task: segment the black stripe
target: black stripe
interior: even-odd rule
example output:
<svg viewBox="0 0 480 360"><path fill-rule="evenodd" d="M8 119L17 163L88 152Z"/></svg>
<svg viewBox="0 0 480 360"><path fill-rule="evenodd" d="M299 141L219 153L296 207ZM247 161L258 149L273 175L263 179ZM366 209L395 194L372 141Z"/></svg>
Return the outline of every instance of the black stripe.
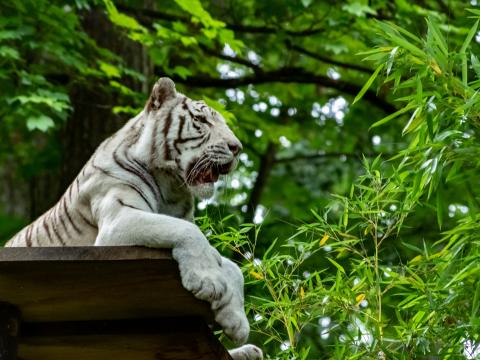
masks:
<svg viewBox="0 0 480 360"><path fill-rule="evenodd" d="M166 160L170 160L172 159L171 155L171 151L168 142L168 138L167 138L169 130L171 126L172 120L172 113L174 108L171 108L165 120L165 123L162 132L164 136L164 159Z"/></svg>
<svg viewBox="0 0 480 360"><path fill-rule="evenodd" d="M202 128L193 121L190 122L194 128L198 131L202 130L200 129Z"/></svg>
<svg viewBox="0 0 480 360"><path fill-rule="evenodd" d="M68 211L68 207L67 209L65 197L64 196L62 202L64 211L67 216L67 218L74 229L78 234L82 234L81 228L80 230L75 224L71 217L69 212Z"/></svg>
<svg viewBox="0 0 480 360"><path fill-rule="evenodd" d="M210 139L210 134L206 134L208 135L201 141L197 144L193 146L190 147L190 149L194 149L198 148Z"/></svg>
<svg viewBox="0 0 480 360"><path fill-rule="evenodd" d="M63 238L58 232L57 224L59 220L62 222L63 222L60 215L58 215L58 205L54 207L54 215L53 213L54 219L54 228L53 226L54 231L58 238L58 239L62 245L65 245ZM68 236L68 231L67 234Z"/></svg>
<svg viewBox="0 0 480 360"><path fill-rule="evenodd" d="M57 224L53 224L52 229L53 227L53 232L54 232L59 242L63 245L65 245L65 243L62 238L58 232L56 225Z"/></svg>
<svg viewBox="0 0 480 360"><path fill-rule="evenodd" d="M138 210L142 210L138 208L124 202L120 199L117 198L117 201L123 206L131 208Z"/></svg>
<svg viewBox="0 0 480 360"><path fill-rule="evenodd" d="M43 226L45 230L48 237L50 243L54 242L52 240L52 239L48 225L48 223L47 223L45 218L43 218Z"/></svg>
<svg viewBox="0 0 480 360"><path fill-rule="evenodd" d="M157 141L156 143L157 137L157 133L158 131L159 119L155 120L154 127L152 133L151 145L150 154L150 159L156 158L155 157L156 152L157 154Z"/></svg>
<svg viewBox="0 0 480 360"><path fill-rule="evenodd" d="M177 137L174 142L174 146L178 153L181 154L181 152L179 148L178 149L178 144L182 138L182 133L185 122L185 116L180 116L179 119L180 119L180 123L178 128Z"/></svg>
<svg viewBox="0 0 480 360"><path fill-rule="evenodd" d="M203 115L195 115L197 116L193 116L193 121L198 121L202 123L206 124L210 127L214 126L213 125L212 123L208 121L206 117Z"/></svg>
<svg viewBox="0 0 480 360"><path fill-rule="evenodd" d="M210 127L211 127L214 125L208 121L204 115L196 115L192 113L190 109L188 109L189 114L192 120L193 120L192 123L194 123L197 121L206 124ZM202 110L203 108L199 109Z"/></svg>
<svg viewBox="0 0 480 360"><path fill-rule="evenodd" d="M190 137L176 140L179 142L177 143L185 143L191 141L199 140L204 138L204 136L202 135L200 136Z"/></svg>
<svg viewBox="0 0 480 360"><path fill-rule="evenodd" d="M104 174L120 181L121 183L122 184L127 186L136 192L140 195L152 212L155 212L154 208L151 205L146 196L142 191L142 190L138 188L135 184L130 183L112 174L108 171L92 163L92 165L95 169L100 171Z"/></svg>
<svg viewBox="0 0 480 360"><path fill-rule="evenodd" d="M147 186L153 194L157 202L160 195L156 184L154 180L153 180L147 176L148 172L142 171L144 169L139 170L135 168L133 162L127 163L123 162L118 156L117 152L118 148L113 152L113 158L116 164L124 170L138 177L143 183L147 185Z"/></svg>
<svg viewBox="0 0 480 360"><path fill-rule="evenodd" d="M128 162L124 165L128 165L137 170L142 176L142 180L146 182L150 189L153 193L157 204L159 201L159 197L163 199L163 197L156 182L154 176L150 172L146 164L136 159L130 157L127 152L127 148L124 147L123 155Z"/></svg>
<svg viewBox="0 0 480 360"><path fill-rule="evenodd" d="M72 192L73 184L71 184L68 189L68 194L67 192L68 198L70 203L72 203Z"/></svg>
<svg viewBox="0 0 480 360"><path fill-rule="evenodd" d="M77 213L82 219L86 224L95 229L98 229L98 227L87 219L83 214L83 213L78 210L76 211Z"/></svg>
<svg viewBox="0 0 480 360"><path fill-rule="evenodd" d="M27 247L31 247L32 246L31 235L33 229L32 228L33 223L32 225L29 226L26 231L25 238L26 245Z"/></svg>
<svg viewBox="0 0 480 360"><path fill-rule="evenodd" d="M62 215L58 215L58 218L64 229L67 236L70 237L70 235L64 219Z"/></svg>
<svg viewBox="0 0 480 360"><path fill-rule="evenodd" d="M39 225L41 224L37 223L35 227L35 236L34 240L38 245L42 245L40 244L39 229Z"/></svg>

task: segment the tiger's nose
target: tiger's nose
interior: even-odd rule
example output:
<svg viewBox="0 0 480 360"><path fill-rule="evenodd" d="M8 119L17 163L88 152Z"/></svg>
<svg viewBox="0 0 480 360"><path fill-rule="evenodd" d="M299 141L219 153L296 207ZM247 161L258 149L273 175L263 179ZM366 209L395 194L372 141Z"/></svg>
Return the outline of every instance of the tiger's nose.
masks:
<svg viewBox="0 0 480 360"><path fill-rule="evenodd" d="M232 142L228 143L228 147L229 149L235 157L243 148L242 145L240 142L236 141L237 142Z"/></svg>

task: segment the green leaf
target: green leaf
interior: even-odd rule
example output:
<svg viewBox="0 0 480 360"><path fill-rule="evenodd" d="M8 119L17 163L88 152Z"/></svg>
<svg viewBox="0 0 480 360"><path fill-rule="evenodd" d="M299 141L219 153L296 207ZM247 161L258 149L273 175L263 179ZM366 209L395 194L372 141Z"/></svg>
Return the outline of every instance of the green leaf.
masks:
<svg viewBox="0 0 480 360"><path fill-rule="evenodd" d="M19 52L15 49L11 47L5 46L0 46L0 58L3 58L17 60L21 57L20 56Z"/></svg>
<svg viewBox="0 0 480 360"><path fill-rule="evenodd" d="M437 25L431 16L427 21L428 26L438 46L445 56L448 56L448 47L446 41Z"/></svg>
<svg viewBox="0 0 480 360"><path fill-rule="evenodd" d="M378 75L381 70L383 69L384 65L385 64L380 64L382 65L378 66L374 73L373 73L364 85L355 98L352 104L354 104L361 99L366 92L370 87Z"/></svg>
<svg viewBox="0 0 480 360"><path fill-rule="evenodd" d="M309 7L313 1L314 0L301 0L302 3L305 8Z"/></svg>
<svg viewBox="0 0 480 360"><path fill-rule="evenodd" d="M146 28L139 24L136 19L125 14L119 12L116 7L112 0L103 0L104 4L105 4L110 21L116 25L133 31L145 33L147 32Z"/></svg>
<svg viewBox="0 0 480 360"><path fill-rule="evenodd" d="M442 228L444 216L444 208L443 197L443 193L442 189L443 189L441 182L439 185L437 189L436 198L436 203L437 221L440 229Z"/></svg>
<svg viewBox="0 0 480 360"><path fill-rule="evenodd" d="M107 77L112 78L117 78L121 77L121 74L119 70L116 66L113 65L100 60L98 61L100 68L100 70L105 73Z"/></svg>
<svg viewBox="0 0 480 360"><path fill-rule="evenodd" d="M341 273L346 274L345 269L337 262L331 258L329 257L327 257L327 260L331 262Z"/></svg>
<svg viewBox="0 0 480 360"><path fill-rule="evenodd" d="M471 42L473 37L476 33L480 20L477 20L470 30L462 46L459 51L460 54L464 54L465 53L468 46Z"/></svg>
<svg viewBox="0 0 480 360"><path fill-rule="evenodd" d="M192 73L188 68L181 66L176 66L174 67L176 68L172 69L172 73L179 75L184 80L188 78Z"/></svg>
<svg viewBox="0 0 480 360"><path fill-rule="evenodd" d="M385 25L395 30L414 41L419 44L422 44L422 40L418 37L405 29L402 27L395 24L391 22L386 22Z"/></svg>
<svg viewBox="0 0 480 360"><path fill-rule="evenodd" d="M349 13L354 15L358 17L363 17L367 14L373 15L377 15L377 12L373 9L367 5L363 4L359 2L353 2L355 3L347 4L342 6L342 9Z"/></svg>
<svg viewBox="0 0 480 360"><path fill-rule="evenodd" d="M410 104L408 105L392 114L391 114L372 124L370 128L374 128L384 124L401 115L402 114L407 112L414 108L415 108L415 104Z"/></svg>
<svg viewBox="0 0 480 360"><path fill-rule="evenodd" d="M417 129L422 122L423 118L422 113L422 107L417 107L411 116L409 120L402 131L402 135L404 135L408 133Z"/></svg>
<svg viewBox="0 0 480 360"><path fill-rule="evenodd" d="M465 53L461 53L463 54L460 54L461 58L462 68L462 83L465 85L463 86L467 86L468 82L468 67L467 58Z"/></svg>
<svg viewBox="0 0 480 360"><path fill-rule="evenodd" d="M409 51L413 54L421 58L425 58L426 54L419 48L404 38L398 33L398 29L394 28L391 24L383 23L379 23L379 25L384 32L387 37L397 45Z"/></svg>
<svg viewBox="0 0 480 360"><path fill-rule="evenodd" d="M478 78L480 78L480 63L477 57L472 53L471 56L471 62L473 70L474 70L477 77Z"/></svg>
<svg viewBox="0 0 480 360"><path fill-rule="evenodd" d="M478 314L480 307L480 286L477 286L475 292L472 304L471 318L472 320L476 318L478 315Z"/></svg>
<svg viewBox="0 0 480 360"><path fill-rule="evenodd" d="M226 110L224 105L206 96L203 96L203 99L207 105L211 107L220 113L224 118L229 126L235 126L237 120L234 114Z"/></svg>
<svg viewBox="0 0 480 360"><path fill-rule="evenodd" d="M205 10L199 0L174 0L182 9L190 14L197 19L206 27L221 28L226 26L224 22L213 19L209 13Z"/></svg>
<svg viewBox="0 0 480 360"><path fill-rule="evenodd" d="M27 127L30 131L32 131L36 129L45 132L49 129L53 127L55 125L53 120L49 117L45 115L40 115L36 117L30 117L28 118L26 123Z"/></svg>
<svg viewBox="0 0 480 360"><path fill-rule="evenodd" d="M345 202L344 207L343 222L343 226L346 228L348 226L349 214L348 203L346 199Z"/></svg>

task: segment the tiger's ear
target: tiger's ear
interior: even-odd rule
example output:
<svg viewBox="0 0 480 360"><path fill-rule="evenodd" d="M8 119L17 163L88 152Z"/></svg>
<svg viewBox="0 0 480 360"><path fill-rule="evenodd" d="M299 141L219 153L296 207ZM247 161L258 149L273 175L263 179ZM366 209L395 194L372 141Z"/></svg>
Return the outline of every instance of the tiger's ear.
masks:
<svg viewBox="0 0 480 360"><path fill-rule="evenodd" d="M176 97L177 95L174 82L170 79L166 77L162 77L157 81L153 87L151 94L147 102L146 106L147 112L154 111L152 110L157 110L161 107L163 103Z"/></svg>

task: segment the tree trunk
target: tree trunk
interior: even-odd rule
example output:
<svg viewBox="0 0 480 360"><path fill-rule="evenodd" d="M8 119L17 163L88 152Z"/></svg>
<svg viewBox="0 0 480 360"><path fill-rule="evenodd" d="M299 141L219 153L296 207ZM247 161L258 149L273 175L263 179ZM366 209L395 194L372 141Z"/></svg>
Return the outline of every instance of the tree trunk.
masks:
<svg viewBox="0 0 480 360"><path fill-rule="evenodd" d="M0 172L0 177L7 188L0 195L0 199L7 205L4 209L8 214L28 218L31 222L55 204L102 141L122 126L129 118L113 114L112 110L113 106L119 105L116 98L113 94L101 91L102 86L97 79L91 84L78 84L71 87L70 95L73 111L66 123L57 133L61 156L60 163L57 168L45 170L29 179L13 179L16 164L12 163L12 167ZM146 98L153 73L153 66L145 49L139 44L129 39L115 28L107 18L102 8L83 13L82 24L85 32L101 47L106 48L124 59L126 66L142 73L145 77L146 81L142 83L132 81L126 84L135 90L144 92ZM153 6L148 0L144 7Z"/></svg>
<svg viewBox="0 0 480 360"><path fill-rule="evenodd" d="M259 166L258 175L255 181L254 186L251 192L249 200L247 204L247 213L246 217L247 221L252 221L255 215L255 211L260 202L261 198L269 177L270 173L275 162L275 160L277 145L272 142L268 142L265 153L261 157Z"/></svg>

